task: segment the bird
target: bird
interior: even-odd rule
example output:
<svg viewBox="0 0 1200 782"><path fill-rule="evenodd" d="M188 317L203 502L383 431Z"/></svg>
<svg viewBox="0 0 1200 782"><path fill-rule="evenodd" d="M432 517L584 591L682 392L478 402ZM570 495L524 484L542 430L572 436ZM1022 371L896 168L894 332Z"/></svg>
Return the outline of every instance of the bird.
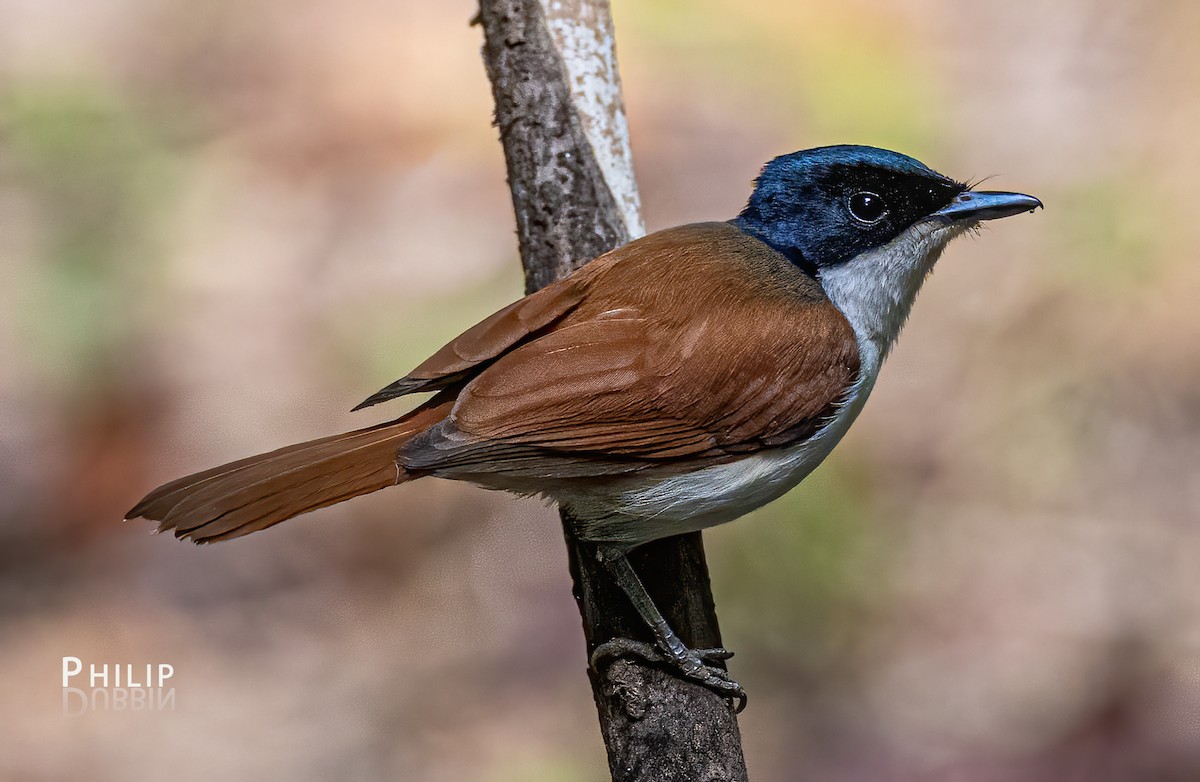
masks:
<svg viewBox="0 0 1200 782"><path fill-rule="evenodd" d="M781 496L802 481L826 458L860 413L925 281L948 242L987 221L1035 211L1042 201L1023 193L976 190L896 151L840 144L777 156L762 168L743 210L729 221L688 224L651 233L590 260L568 276L509 305L462 333L406 375L364 400L355 411L411 394L433 393L416 408L385 423L289 446L180 478L153 490L125 516L157 521L159 530L203 544L244 536L310 511L415 479L439 477L551 500L562 508L570 534L589 544L653 633L653 645L619 638L592 653L593 664L606 655L633 653L669 664L680 674L745 705L745 691L723 668L726 650L695 650L683 644L650 597L626 555L644 543L729 522Z"/></svg>

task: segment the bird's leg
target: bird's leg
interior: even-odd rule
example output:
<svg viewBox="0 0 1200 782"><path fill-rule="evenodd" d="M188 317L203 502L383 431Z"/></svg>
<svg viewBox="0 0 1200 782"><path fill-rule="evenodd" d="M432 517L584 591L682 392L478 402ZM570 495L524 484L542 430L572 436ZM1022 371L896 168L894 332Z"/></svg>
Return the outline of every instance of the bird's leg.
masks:
<svg viewBox="0 0 1200 782"><path fill-rule="evenodd" d="M706 663L728 660L733 654L721 648L697 650L688 648L671 628L657 607L622 549L610 546L600 546L597 556L655 635L656 644L652 645L625 638L616 638L598 646L591 655L590 664L594 670L599 670L599 664L606 659L632 655L653 662L664 662L672 666L685 678L699 683L725 697L735 700L738 713L745 708L747 696L742 687L723 669Z"/></svg>

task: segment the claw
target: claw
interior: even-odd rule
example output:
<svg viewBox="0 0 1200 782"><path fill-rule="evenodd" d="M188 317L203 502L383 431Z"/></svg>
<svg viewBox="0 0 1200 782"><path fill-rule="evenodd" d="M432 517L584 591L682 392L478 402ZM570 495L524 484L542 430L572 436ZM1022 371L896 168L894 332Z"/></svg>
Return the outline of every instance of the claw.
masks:
<svg viewBox="0 0 1200 782"><path fill-rule="evenodd" d="M700 659L707 661L718 661L723 662L732 658L736 653L719 647L717 648L703 649L693 650Z"/></svg>
<svg viewBox="0 0 1200 782"><path fill-rule="evenodd" d="M733 653L722 648L687 650L678 658L673 655L665 655L656 645L625 638L614 638L598 646L590 656L589 666L598 673L605 661L630 656L639 658L647 662L668 665L687 679L702 685L734 703L735 714L745 710L748 700L746 692L726 671L706 663L713 662L722 662L731 658Z"/></svg>

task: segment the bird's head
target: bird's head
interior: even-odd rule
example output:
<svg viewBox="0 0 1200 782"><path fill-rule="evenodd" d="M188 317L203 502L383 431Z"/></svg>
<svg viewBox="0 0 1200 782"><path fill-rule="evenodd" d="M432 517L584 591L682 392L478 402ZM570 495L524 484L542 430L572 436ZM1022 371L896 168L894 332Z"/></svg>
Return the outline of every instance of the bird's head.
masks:
<svg viewBox="0 0 1200 782"><path fill-rule="evenodd" d="M746 206L733 223L744 231L769 244L817 279L861 335L869 331L885 351L894 339L921 284L944 246L954 237L982 221L1019 214L1042 206L1038 199L1018 193L978 191L933 170L909 156L873 147L843 145L811 149L775 158L764 167Z"/></svg>

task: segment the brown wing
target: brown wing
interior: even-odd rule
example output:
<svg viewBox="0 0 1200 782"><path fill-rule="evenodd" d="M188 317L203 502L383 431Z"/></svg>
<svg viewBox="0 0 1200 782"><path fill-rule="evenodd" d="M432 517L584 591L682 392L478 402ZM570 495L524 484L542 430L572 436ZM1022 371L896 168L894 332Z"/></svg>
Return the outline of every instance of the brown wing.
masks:
<svg viewBox="0 0 1200 782"><path fill-rule="evenodd" d="M439 390L464 379L483 365L542 330L551 326L580 303L584 295L583 288L575 278L569 278L544 288L500 310L457 337L407 375L369 397L353 409L358 410L407 394Z"/></svg>
<svg viewBox="0 0 1200 782"><path fill-rule="evenodd" d="M601 474L670 462L719 459L799 442L824 425L857 379L859 357L852 328L814 283L766 245L746 239L727 225L677 229L667 243L599 268L587 278L587 299L552 330L503 355L465 386L449 418L413 440L400 451L406 468L452 474L478 471L565 475Z"/></svg>

